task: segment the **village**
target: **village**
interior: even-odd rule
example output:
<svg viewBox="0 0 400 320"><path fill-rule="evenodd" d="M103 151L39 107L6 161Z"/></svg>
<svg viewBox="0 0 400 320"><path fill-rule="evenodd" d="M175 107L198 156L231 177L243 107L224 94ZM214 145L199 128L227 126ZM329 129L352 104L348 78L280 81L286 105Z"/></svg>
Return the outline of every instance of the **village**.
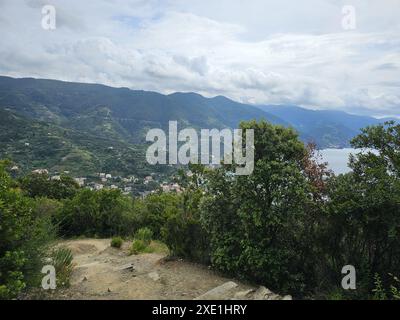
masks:
<svg viewBox="0 0 400 320"><path fill-rule="evenodd" d="M179 184L174 181L173 177L166 177L155 173L142 177L130 175L124 177L119 175L113 175L110 173L100 172L84 177L73 177L74 181L82 188L86 188L95 191L99 191L104 189L111 190L120 190L123 195L129 196L140 197L144 198L149 195L161 191L167 193L171 192L180 193L184 190ZM32 171L33 174L44 174L48 175L50 180L60 180L63 175L72 176L70 171L56 172L51 172L47 169L37 169ZM13 166L10 171L16 173L20 170L18 166ZM186 174L191 175L190 171Z"/></svg>

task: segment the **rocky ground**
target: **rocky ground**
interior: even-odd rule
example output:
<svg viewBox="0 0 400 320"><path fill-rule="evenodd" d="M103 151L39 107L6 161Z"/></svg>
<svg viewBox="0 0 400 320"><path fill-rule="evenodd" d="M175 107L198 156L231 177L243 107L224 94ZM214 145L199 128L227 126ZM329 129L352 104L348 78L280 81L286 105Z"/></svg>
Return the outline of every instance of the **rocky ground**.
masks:
<svg viewBox="0 0 400 320"><path fill-rule="evenodd" d="M234 299L291 300L290 296L283 297L273 293L264 287L256 287L223 277L204 266L183 261L167 259L167 253L155 253L135 255L128 255L129 243L125 243L120 250L110 247L110 239L87 239L67 241L60 244L71 249L73 253L75 266L71 281L71 286L67 289L57 290L51 294L51 299L146 299L170 299L174 300L185 299L210 299L225 300Z"/></svg>

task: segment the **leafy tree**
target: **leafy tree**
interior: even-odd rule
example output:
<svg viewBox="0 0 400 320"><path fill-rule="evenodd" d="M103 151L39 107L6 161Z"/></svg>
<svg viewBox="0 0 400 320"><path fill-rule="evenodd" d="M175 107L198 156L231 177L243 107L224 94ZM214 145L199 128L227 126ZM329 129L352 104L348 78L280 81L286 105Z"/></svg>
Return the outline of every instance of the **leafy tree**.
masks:
<svg viewBox="0 0 400 320"><path fill-rule="evenodd" d="M33 200L24 196L21 191L13 187L13 183L6 171L6 163L0 161L0 299L11 298L15 297L27 286L33 285L36 281L39 274L45 247L52 235L52 230L48 224L48 219L43 219L36 216Z"/></svg>
<svg viewBox="0 0 400 320"><path fill-rule="evenodd" d="M301 293L312 285L315 256L311 244L312 239L308 233L308 219L306 210L311 200L311 188L303 169L304 158L308 153L293 130L269 124L263 121L259 122L252 121L240 124L242 129L255 129L255 166L253 175L234 177L225 168L211 172L208 176L207 193L202 203L202 225L210 231L212 261L214 266L223 271L263 283L272 288L297 293Z"/></svg>
<svg viewBox="0 0 400 320"><path fill-rule="evenodd" d="M329 214L326 221L325 236L326 251L329 263L331 274L337 274L341 267L347 264L353 264L357 269L359 288L358 293L365 298L374 286L374 278L376 274L380 276L384 285L390 281L389 273L400 275L400 250L398 245L400 241L400 126L390 122L383 125L363 129L361 134L352 141L353 147L365 149L364 151L350 157L350 165L354 172L331 179L329 185L329 202L328 206Z"/></svg>
<svg viewBox="0 0 400 320"><path fill-rule="evenodd" d="M119 190L102 190L97 192L86 189L81 189L74 198L65 200L63 207L59 212L55 218L55 222L59 227L60 235L65 236L78 236L82 235L89 236L97 236L108 237L116 235L127 235L132 234L133 226L132 201L128 197L124 197Z"/></svg>
<svg viewBox="0 0 400 320"><path fill-rule="evenodd" d="M23 190L25 190L30 197L45 197L59 200L68 198L72 198L76 193L80 186L69 176L62 175L59 180L51 180L47 174L33 173L21 179L21 186Z"/></svg>
<svg viewBox="0 0 400 320"><path fill-rule="evenodd" d="M179 199L179 206L174 210L169 210L164 217L166 217L162 232L163 239L170 249L172 255L183 257L190 260L208 264L210 260L210 251L208 234L205 227L201 224L199 207L203 194L203 185L205 181L205 166L199 165L189 164L189 168L192 173L191 177L181 172L179 179L180 185L184 187L184 191L179 195L175 196Z"/></svg>

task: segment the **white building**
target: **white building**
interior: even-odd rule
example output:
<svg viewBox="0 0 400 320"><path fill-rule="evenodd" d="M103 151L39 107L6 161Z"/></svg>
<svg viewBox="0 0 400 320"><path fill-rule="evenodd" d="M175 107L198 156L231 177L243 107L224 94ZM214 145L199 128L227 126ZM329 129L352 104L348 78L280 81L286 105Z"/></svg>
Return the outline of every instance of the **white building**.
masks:
<svg viewBox="0 0 400 320"><path fill-rule="evenodd" d="M104 187L104 185L100 184L95 184L94 186L94 190L98 191L103 189Z"/></svg>
<svg viewBox="0 0 400 320"><path fill-rule="evenodd" d="M77 184L81 187L82 187L86 184L85 183L86 178L76 178L74 179Z"/></svg>
<svg viewBox="0 0 400 320"><path fill-rule="evenodd" d="M47 169L35 169L37 170L33 170L32 173L39 174L47 174L49 173Z"/></svg>

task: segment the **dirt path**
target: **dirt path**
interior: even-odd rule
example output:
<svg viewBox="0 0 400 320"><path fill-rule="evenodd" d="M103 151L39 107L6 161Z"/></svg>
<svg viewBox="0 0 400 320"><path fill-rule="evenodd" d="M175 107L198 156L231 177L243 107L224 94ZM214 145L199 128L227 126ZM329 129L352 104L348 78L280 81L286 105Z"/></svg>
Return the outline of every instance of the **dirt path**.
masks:
<svg viewBox="0 0 400 320"><path fill-rule="evenodd" d="M129 243L125 243L121 249L110 248L110 239L99 240L95 239L66 241L61 244L71 249L74 255L75 268L71 280L71 287L60 292L58 298L65 299L186 299L193 299L216 287L221 285L231 280L218 275L204 266L181 261L168 261L164 259L167 255L158 253L135 255L128 256L128 249ZM234 292L239 292L255 288L235 281L238 285Z"/></svg>

